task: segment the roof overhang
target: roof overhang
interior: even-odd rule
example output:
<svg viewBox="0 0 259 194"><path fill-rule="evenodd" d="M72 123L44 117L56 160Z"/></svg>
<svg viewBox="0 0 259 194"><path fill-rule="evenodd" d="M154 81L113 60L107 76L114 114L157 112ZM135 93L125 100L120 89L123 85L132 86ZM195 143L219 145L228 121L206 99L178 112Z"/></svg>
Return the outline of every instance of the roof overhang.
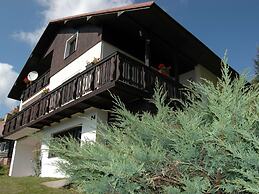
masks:
<svg viewBox="0 0 259 194"><path fill-rule="evenodd" d="M54 39L58 30L61 26L57 24L49 23L47 27L40 38L38 42L31 53L20 73L17 78L15 82L8 95L8 97L19 101L23 90L25 89L25 85L23 83L24 78L27 76L30 71L38 70L37 69L38 60L42 57L42 54L46 51L49 46L49 45Z"/></svg>
<svg viewBox="0 0 259 194"><path fill-rule="evenodd" d="M71 25L71 22L76 24L80 24L84 23L88 20L94 16L105 16L113 14L121 14L125 12L134 11L142 9L147 9L155 3L151 1L149 2L136 4L109 9L77 15L71 17L67 17L56 20L54 20L50 21L35 47L31 53L20 73L9 93L8 97L19 101L23 90L25 89L24 87L23 80L27 75L29 71L35 70L37 63L37 62L44 52L48 47L54 39L56 35L62 26L67 25Z"/></svg>
<svg viewBox="0 0 259 194"><path fill-rule="evenodd" d="M23 80L30 70L34 70L38 60L54 39L60 28L69 25L73 26L85 24L91 24L101 26L110 25L116 28L116 25L120 24L124 27L132 26L132 22L134 23L135 27L146 32L152 37L166 44L168 47L181 52L185 54L185 56L191 58L196 64L200 64L204 66L213 73L219 76L221 75L221 59L197 38L176 21L152 1L150 2L142 3L94 12L78 15L50 21L42 36L35 47L17 79L8 96L13 99L20 100L21 93L23 89ZM239 75L234 69L230 68L233 74Z"/></svg>

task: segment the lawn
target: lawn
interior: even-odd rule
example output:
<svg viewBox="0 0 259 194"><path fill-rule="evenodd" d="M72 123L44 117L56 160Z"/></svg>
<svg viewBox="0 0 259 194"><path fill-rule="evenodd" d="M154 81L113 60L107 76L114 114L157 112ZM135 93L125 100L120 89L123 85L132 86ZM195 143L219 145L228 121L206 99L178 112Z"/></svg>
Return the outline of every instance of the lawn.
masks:
<svg viewBox="0 0 259 194"><path fill-rule="evenodd" d="M40 183L54 180L58 180L56 179L45 178L33 177L16 177L0 176L0 194L79 194L76 192L71 190L65 189L59 189L49 188L45 186L40 184Z"/></svg>

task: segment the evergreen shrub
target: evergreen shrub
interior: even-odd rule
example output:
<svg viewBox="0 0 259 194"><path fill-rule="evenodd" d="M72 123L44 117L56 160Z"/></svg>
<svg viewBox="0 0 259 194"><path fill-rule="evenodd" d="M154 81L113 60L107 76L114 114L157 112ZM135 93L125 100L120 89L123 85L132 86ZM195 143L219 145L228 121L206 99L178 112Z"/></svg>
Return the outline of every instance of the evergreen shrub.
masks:
<svg viewBox="0 0 259 194"><path fill-rule="evenodd" d="M186 92L186 100L181 102L183 107L173 110L166 101L166 93L162 87L156 87L152 101L157 109L156 115L146 112L139 114L134 114L127 110L119 98L115 97L115 112L117 116L117 124L112 126L101 125L98 131L98 142L85 142L79 145L77 141L67 138L56 140L50 144L50 149L62 159L58 164L60 170L69 176L72 183L78 186L80 190L86 193L160 193L178 194L243 193L259 193L259 87L254 85L248 85L244 76L231 78L228 66L223 61L222 70L222 78L218 80L216 85L206 79L201 83L191 83Z"/></svg>

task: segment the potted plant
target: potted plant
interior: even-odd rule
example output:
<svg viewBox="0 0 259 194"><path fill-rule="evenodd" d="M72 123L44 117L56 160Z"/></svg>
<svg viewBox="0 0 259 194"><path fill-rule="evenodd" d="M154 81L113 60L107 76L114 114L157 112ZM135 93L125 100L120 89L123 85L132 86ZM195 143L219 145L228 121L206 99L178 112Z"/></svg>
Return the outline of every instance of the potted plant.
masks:
<svg viewBox="0 0 259 194"><path fill-rule="evenodd" d="M158 68L159 73L167 77L171 74L170 73L171 68L169 65L168 67L164 64L160 64L159 63Z"/></svg>
<svg viewBox="0 0 259 194"><path fill-rule="evenodd" d="M44 88L42 91L43 94L47 94L49 92L49 88Z"/></svg>

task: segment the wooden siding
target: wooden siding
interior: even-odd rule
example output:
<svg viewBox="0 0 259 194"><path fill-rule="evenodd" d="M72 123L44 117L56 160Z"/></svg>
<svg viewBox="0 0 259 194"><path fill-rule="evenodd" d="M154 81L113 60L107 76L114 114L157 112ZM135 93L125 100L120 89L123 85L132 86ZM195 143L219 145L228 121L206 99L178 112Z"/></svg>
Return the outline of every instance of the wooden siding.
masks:
<svg viewBox="0 0 259 194"><path fill-rule="evenodd" d="M27 100L38 92L49 84L49 71L48 71L34 82L32 84L28 85L26 89L23 91L22 100L25 101Z"/></svg>
<svg viewBox="0 0 259 194"><path fill-rule="evenodd" d="M53 49L53 55L50 72L50 76L52 76L69 64L88 50L100 41L101 41L101 37L102 29L98 27L89 25L85 25L85 26L74 28L67 27L60 30L55 39L53 43L53 45L51 45L49 49ZM66 43L66 42L70 37L76 33L77 31L78 33L78 41L77 48L75 52L65 59L64 58L64 54ZM50 50L46 51L50 53Z"/></svg>

